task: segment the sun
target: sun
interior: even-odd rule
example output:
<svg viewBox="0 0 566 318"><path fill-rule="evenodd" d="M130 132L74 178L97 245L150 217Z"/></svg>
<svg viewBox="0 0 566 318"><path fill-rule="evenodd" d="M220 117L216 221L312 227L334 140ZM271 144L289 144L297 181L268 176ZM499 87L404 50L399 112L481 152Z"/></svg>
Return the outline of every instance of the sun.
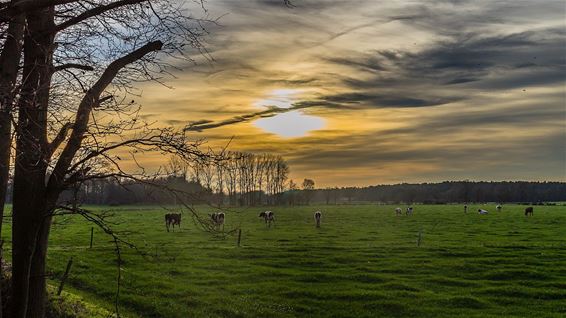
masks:
<svg viewBox="0 0 566 318"><path fill-rule="evenodd" d="M258 100L253 105L260 108L275 107L283 109L281 113L271 117L256 119L253 124L257 127L269 133L285 138L295 138L307 136L312 131L324 128L325 122L323 118L305 114L303 110L292 110L295 103L299 100L299 96L305 90L293 89L277 89L271 91L266 97Z"/></svg>

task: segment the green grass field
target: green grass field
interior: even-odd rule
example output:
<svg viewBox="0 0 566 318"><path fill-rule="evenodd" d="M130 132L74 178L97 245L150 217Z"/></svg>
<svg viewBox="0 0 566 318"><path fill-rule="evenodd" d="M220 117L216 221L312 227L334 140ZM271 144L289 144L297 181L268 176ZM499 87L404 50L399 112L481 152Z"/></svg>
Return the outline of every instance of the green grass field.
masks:
<svg viewBox="0 0 566 318"><path fill-rule="evenodd" d="M354 205L275 208L277 223L275 228L267 229L257 216L261 208L227 212L226 229L242 227L242 247L236 247L236 236L221 238L198 230L186 213L181 231L166 233L163 219L164 211L154 207L100 208L116 210L115 229L149 255L143 257L127 247L123 252L122 283L120 303L123 314L134 317L566 317L566 206L536 206L533 218L523 216L524 206L505 206L502 212L496 212L494 205L481 206L491 211L486 217L472 212L464 215L462 205L415 205L414 216L395 217L393 206ZM116 260L111 239L96 228L93 249L88 249L91 225L79 217L59 217L52 231L48 263L54 278L61 276L69 257L75 258L67 288L104 307L111 308L116 289ZM323 211L322 228L314 228L313 212L318 209ZM203 207L198 211L204 214L212 210ZM9 226L3 234L9 238ZM417 246L418 232L422 242ZM479 207L471 205L470 212Z"/></svg>

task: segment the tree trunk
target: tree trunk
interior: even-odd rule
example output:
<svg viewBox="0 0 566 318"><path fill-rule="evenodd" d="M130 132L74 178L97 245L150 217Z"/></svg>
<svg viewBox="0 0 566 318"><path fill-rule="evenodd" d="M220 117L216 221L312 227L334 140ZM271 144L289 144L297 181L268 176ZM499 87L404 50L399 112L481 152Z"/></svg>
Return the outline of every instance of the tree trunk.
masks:
<svg viewBox="0 0 566 318"><path fill-rule="evenodd" d="M47 297L46 292L46 273L45 269L48 244L48 240L51 224L52 216L51 218L52 209L48 209L42 214L46 215L40 225L39 232L37 236L34 253L32 259L32 264L30 270L30 276L29 285L27 318L44 318L45 314Z"/></svg>
<svg viewBox="0 0 566 318"><path fill-rule="evenodd" d="M37 206L37 202L42 200L37 196L43 196L43 183L34 181L29 175L21 176L21 172L17 171L15 177L14 199L13 228L12 240L13 244L12 255L12 317L17 318L25 318L28 310L28 299L30 283L30 275L32 264L32 258L36 245L36 241L38 230L41 225L37 217L37 211L41 211L41 208ZM37 192L28 192L28 196L24 195L26 192L21 192L17 190L24 189L28 190L34 188L34 183L41 186L36 187ZM28 181L22 182L24 176Z"/></svg>
<svg viewBox="0 0 566 318"><path fill-rule="evenodd" d="M36 253L36 247L45 224L46 198L46 174L48 162L47 121L47 113L52 67L51 62L54 36L44 31L53 27L54 8L50 7L40 11L27 13L27 33L24 39L24 58L23 81L18 107L18 118L13 198L13 229L12 233L13 261L12 291L13 297L12 318L24 318L28 316L39 317L44 311L45 296L43 288L39 293L36 289L45 284L43 275L37 277L36 273L43 273L44 261L37 263L37 258L42 256L40 251ZM35 276L30 280L32 271ZM30 294L34 301L30 303Z"/></svg>
<svg viewBox="0 0 566 318"><path fill-rule="evenodd" d="M36 241L30 271L27 318L42 318L45 316L46 302L46 285L45 270L47 249L49 232L51 224L52 213L57 197L50 200L45 192L44 196L40 197L41 202L37 202L39 207L36 211L38 226L36 236ZM47 138L47 111L49 104L49 98L52 79L52 56L54 48L54 35L48 35L41 47L46 54L42 57L44 64L42 68L39 84L36 95L37 105L38 110L36 120L41 124L36 135L39 140L40 147L44 147L41 155L46 166L42 168L42 177L45 185L46 172L50 154L49 145ZM53 26L53 18L44 21L47 26Z"/></svg>
<svg viewBox="0 0 566 318"><path fill-rule="evenodd" d="M7 32L7 36L0 56L0 153L0 238L1 238L4 210L9 174L11 146L12 141L11 134L12 125L11 125L15 85L17 78L19 62L21 58L22 42L24 26L24 15L19 15L12 20L9 24ZM1 279L0 282L0 318L2 318L2 310ZM1 265L0 267L0 277L3 277Z"/></svg>

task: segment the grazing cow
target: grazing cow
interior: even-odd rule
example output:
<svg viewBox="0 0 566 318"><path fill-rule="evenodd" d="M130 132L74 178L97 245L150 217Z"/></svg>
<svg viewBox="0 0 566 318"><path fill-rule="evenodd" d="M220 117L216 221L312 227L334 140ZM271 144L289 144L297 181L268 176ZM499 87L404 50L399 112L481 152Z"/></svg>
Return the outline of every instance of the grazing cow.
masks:
<svg viewBox="0 0 566 318"><path fill-rule="evenodd" d="M502 208L502 206L498 204L496 207L496 210L499 212L501 212Z"/></svg>
<svg viewBox="0 0 566 318"><path fill-rule="evenodd" d="M222 212L214 212L216 213L209 214L209 215L214 226L218 229L219 229L221 225L223 229L224 228L225 214Z"/></svg>
<svg viewBox="0 0 566 318"><path fill-rule="evenodd" d="M316 211L314 214L314 218L317 229L318 227L319 229L321 221L322 213L320 211Z"/></svg>
<svg viewBox="0 0 566 318"><path fill-rule="evenodd" d="M413 207L407 207L406 214L408 216L413 214Z"/></svg>
<svg viewBox="0 0 566 318"><path fill-rule="evenodd" d="M259 217L264 219L265 223L267 227L271 227L271 223L275 223L274 214L272 211L264 211L259 214Z"/></svg>
<svg viewBox="0 0 566 318"><path fill-rule="evenodd" d="M464 213L467 213L468 211L468 206L466 205L464 205Z"/></svg>
<svg viewBox="0 0 566 318"><path fill-rule="evenodd" d="M397 216L401 216L402 214L402 209L398 207L395 209L395 215Z"/></svg>
<svg viewBox="0 0 566 318"><path fill-rule="evenodd" d="M487 215L488 213L488 211L483 209L478 209L478 213L481 215Z"/></svg>
<svg viewBox="0 0 566 318"><path fill-rule="evenodd" d="M533 208L532 206L530 207L525 208L525 216L533 216Z"/></svg>
<svg viewBox="0 0 566 318"><path fill-rule="evenodd" d="M179 213L169 213L165 214L165 222L167 231L169 232L170 228L171 225L174 232L174 226L177 225L180 229L181 219L181 214Z"/></svg>

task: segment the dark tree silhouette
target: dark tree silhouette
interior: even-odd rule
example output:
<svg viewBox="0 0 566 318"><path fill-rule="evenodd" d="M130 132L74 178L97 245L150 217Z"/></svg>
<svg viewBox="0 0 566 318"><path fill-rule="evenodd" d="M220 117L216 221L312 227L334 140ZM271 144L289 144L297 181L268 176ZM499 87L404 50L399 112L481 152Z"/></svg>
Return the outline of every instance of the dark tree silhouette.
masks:
<svg viewBox="0 0 566 318"><path fill-rule="evenodd" d="M189 141L183 132L154 128L138 121L135 103L128 102L135 81L158 80L167 73L168 65L161 57L167 55L183 56L187 44L200 51L199 37L204 33L201 21L190 18L187 9L176 1L162 0L151 1L137 0L105 1L52 0L22 1L0 4L0 28L5 29L0 58L1 75L0 86L1 104L0 115L0 196L6 189L11 141L11 120L16 111L17 115L13 190L12 265L12 304L11 317L43 317L45 313L45 262L52 215L59 209L59 197L64 191L90 179L114 176L131 177L120 168L120 158L112 153L119 148L129 148L132 154L147 151L158 151L175 154L187 159L204 156L198 149L198 144ZM113 119L117 113L126 120L120 121ZM19 66L23 43L23 66Z"/></svg>

